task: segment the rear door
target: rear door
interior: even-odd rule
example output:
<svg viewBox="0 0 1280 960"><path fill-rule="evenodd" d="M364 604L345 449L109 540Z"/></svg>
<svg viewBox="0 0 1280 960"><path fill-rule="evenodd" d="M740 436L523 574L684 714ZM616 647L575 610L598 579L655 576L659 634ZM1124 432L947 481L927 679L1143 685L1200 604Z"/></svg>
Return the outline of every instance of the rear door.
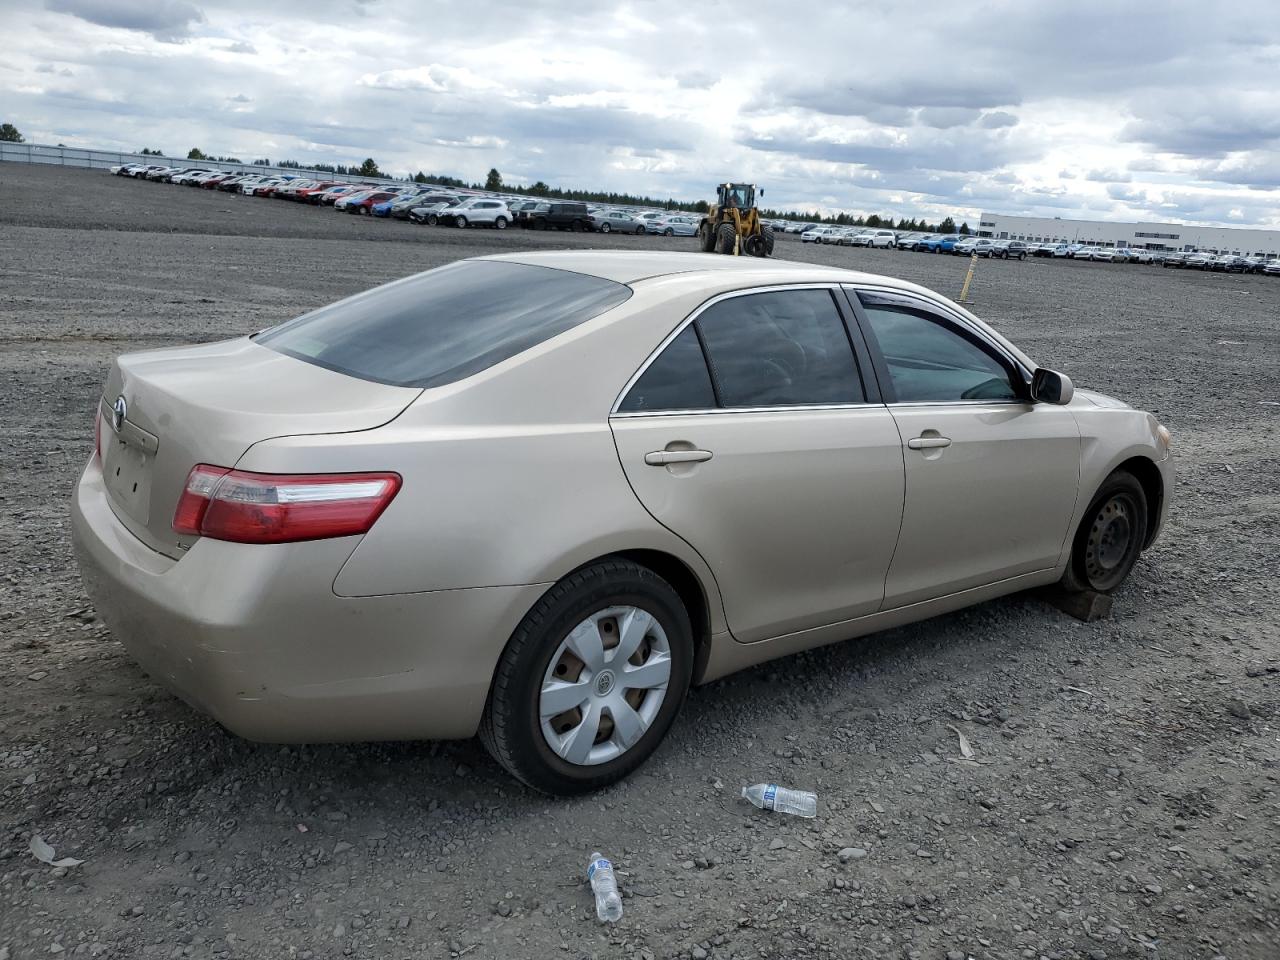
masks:
<svg viewBox="0 0 1280 960"><path fill-rule="evenodd" d="M870 364L856 328L847 327L835 288L808 286L730 294L711 301L678 330L625 390L610 420L621 462L634 491L651 514L700 553L716 576L730 627L737 640L749 643L878 611L899 527L903 498L902 446L892 415L879 400L872 377L858 374Z"/></svg>
<svg viewBox="0 0 1280 960"><path fill-rule="evenodd" d="M1054 568L1061 553L1075 505L1079 481L1080 435L1075 419L1065 407L1029 401L1016 361L975 327L939 305L910 295L865 289L853 292L882 389L902 439L905 468L905 500L900 537L886 583L885 608L897 607L1017 576Z"/></svg>

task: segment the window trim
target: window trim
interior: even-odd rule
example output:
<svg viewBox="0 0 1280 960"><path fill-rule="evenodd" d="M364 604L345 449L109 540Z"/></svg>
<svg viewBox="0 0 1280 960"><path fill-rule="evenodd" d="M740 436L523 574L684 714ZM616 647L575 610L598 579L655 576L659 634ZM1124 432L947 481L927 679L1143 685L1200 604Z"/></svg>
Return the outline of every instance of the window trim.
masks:
<svg viewBox="0 0 1280 960"><path fill-rule="evenodd" d="M842 284L842 290L859 325L863 327L866 340L872 356L872 364L886 404L891 407L913 407L994 405L1026 405L1034 403L1029 392L1033 372L1005 347L943 301L924 296L915 291L906 291L885 285L869 284ZM988 354L1005 369L1020 396L1014 399L996 399L986 398L916 401L902 401L897 398L887 363L870 327L870 320L858 295L859 291L901 298L902 306L937 316L944 325Z"/></svg>
<svg viewBox="0 0 1280 960"><path fill-rule="evenodd" d="M608 418L634 418L715 414L769 413L799 411L854 409L883 405L876 375L869 377L864 371L874 363L858 321L846 305L848 300L839 283L822 282L775 284L729 291L718 294L701 303L667 335L626 382L611 407ZM857 403L827 403L772 406L737 407L650 411L620 411L620 405L640 378L673 341L710 308L724 301L754 294L819 289L828 291L850 342L855 374L859 378L866 401ZM702 349L714 393L719 403L719 387L710 365L701 332L695 326L695 334Z"/></svg>

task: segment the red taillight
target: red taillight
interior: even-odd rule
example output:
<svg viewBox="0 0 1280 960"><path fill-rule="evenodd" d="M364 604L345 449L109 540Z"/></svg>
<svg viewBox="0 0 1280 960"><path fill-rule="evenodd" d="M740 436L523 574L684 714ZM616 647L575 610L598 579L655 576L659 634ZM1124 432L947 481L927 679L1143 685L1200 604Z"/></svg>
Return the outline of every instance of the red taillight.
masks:
<svg viewBox="0 0 1280 960"><path fill-rule="evenodd" d="M394 473L371 473L292 475L254 473L201 464L192 469L174 515L173 528L179 533L244 543L282 543L362 534L367 532L401 488L401 477Z"/></svg>

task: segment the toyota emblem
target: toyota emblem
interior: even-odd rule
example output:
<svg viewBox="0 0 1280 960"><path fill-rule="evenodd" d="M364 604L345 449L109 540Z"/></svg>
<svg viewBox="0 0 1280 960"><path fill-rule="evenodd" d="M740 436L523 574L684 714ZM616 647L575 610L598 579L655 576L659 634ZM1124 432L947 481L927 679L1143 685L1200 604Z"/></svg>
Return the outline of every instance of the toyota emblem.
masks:
<svg viewBox="0 0 1280 960"><path fill-rule="evenodd" d="M112 426L114 431L118 433L122 428L125 421L127 410L127 406L125 398L122 394L117 397L112 408Z"/></svg>

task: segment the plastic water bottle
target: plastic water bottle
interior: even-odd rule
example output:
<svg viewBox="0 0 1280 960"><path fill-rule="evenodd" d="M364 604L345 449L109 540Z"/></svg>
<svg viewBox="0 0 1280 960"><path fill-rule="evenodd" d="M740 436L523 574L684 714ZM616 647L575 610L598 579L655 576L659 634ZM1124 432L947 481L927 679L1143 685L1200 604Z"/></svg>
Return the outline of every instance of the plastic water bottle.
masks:
<svg viewBox="0 0 1280 960"><path fill-rule="evenodd" d="M742 796L758 808L809 818L817 817L817 796L811 792L788 789L774 784L758 784L742 788Z"/></svg>
<svg viewBox="0 0 1280 960"><path fill-rule="evenodd" d="M616 922L622 918L623 909L612 862L602 856L601 852L593 852L587 871L587 878L595 897L596 912L600 922Z"/></svg>

